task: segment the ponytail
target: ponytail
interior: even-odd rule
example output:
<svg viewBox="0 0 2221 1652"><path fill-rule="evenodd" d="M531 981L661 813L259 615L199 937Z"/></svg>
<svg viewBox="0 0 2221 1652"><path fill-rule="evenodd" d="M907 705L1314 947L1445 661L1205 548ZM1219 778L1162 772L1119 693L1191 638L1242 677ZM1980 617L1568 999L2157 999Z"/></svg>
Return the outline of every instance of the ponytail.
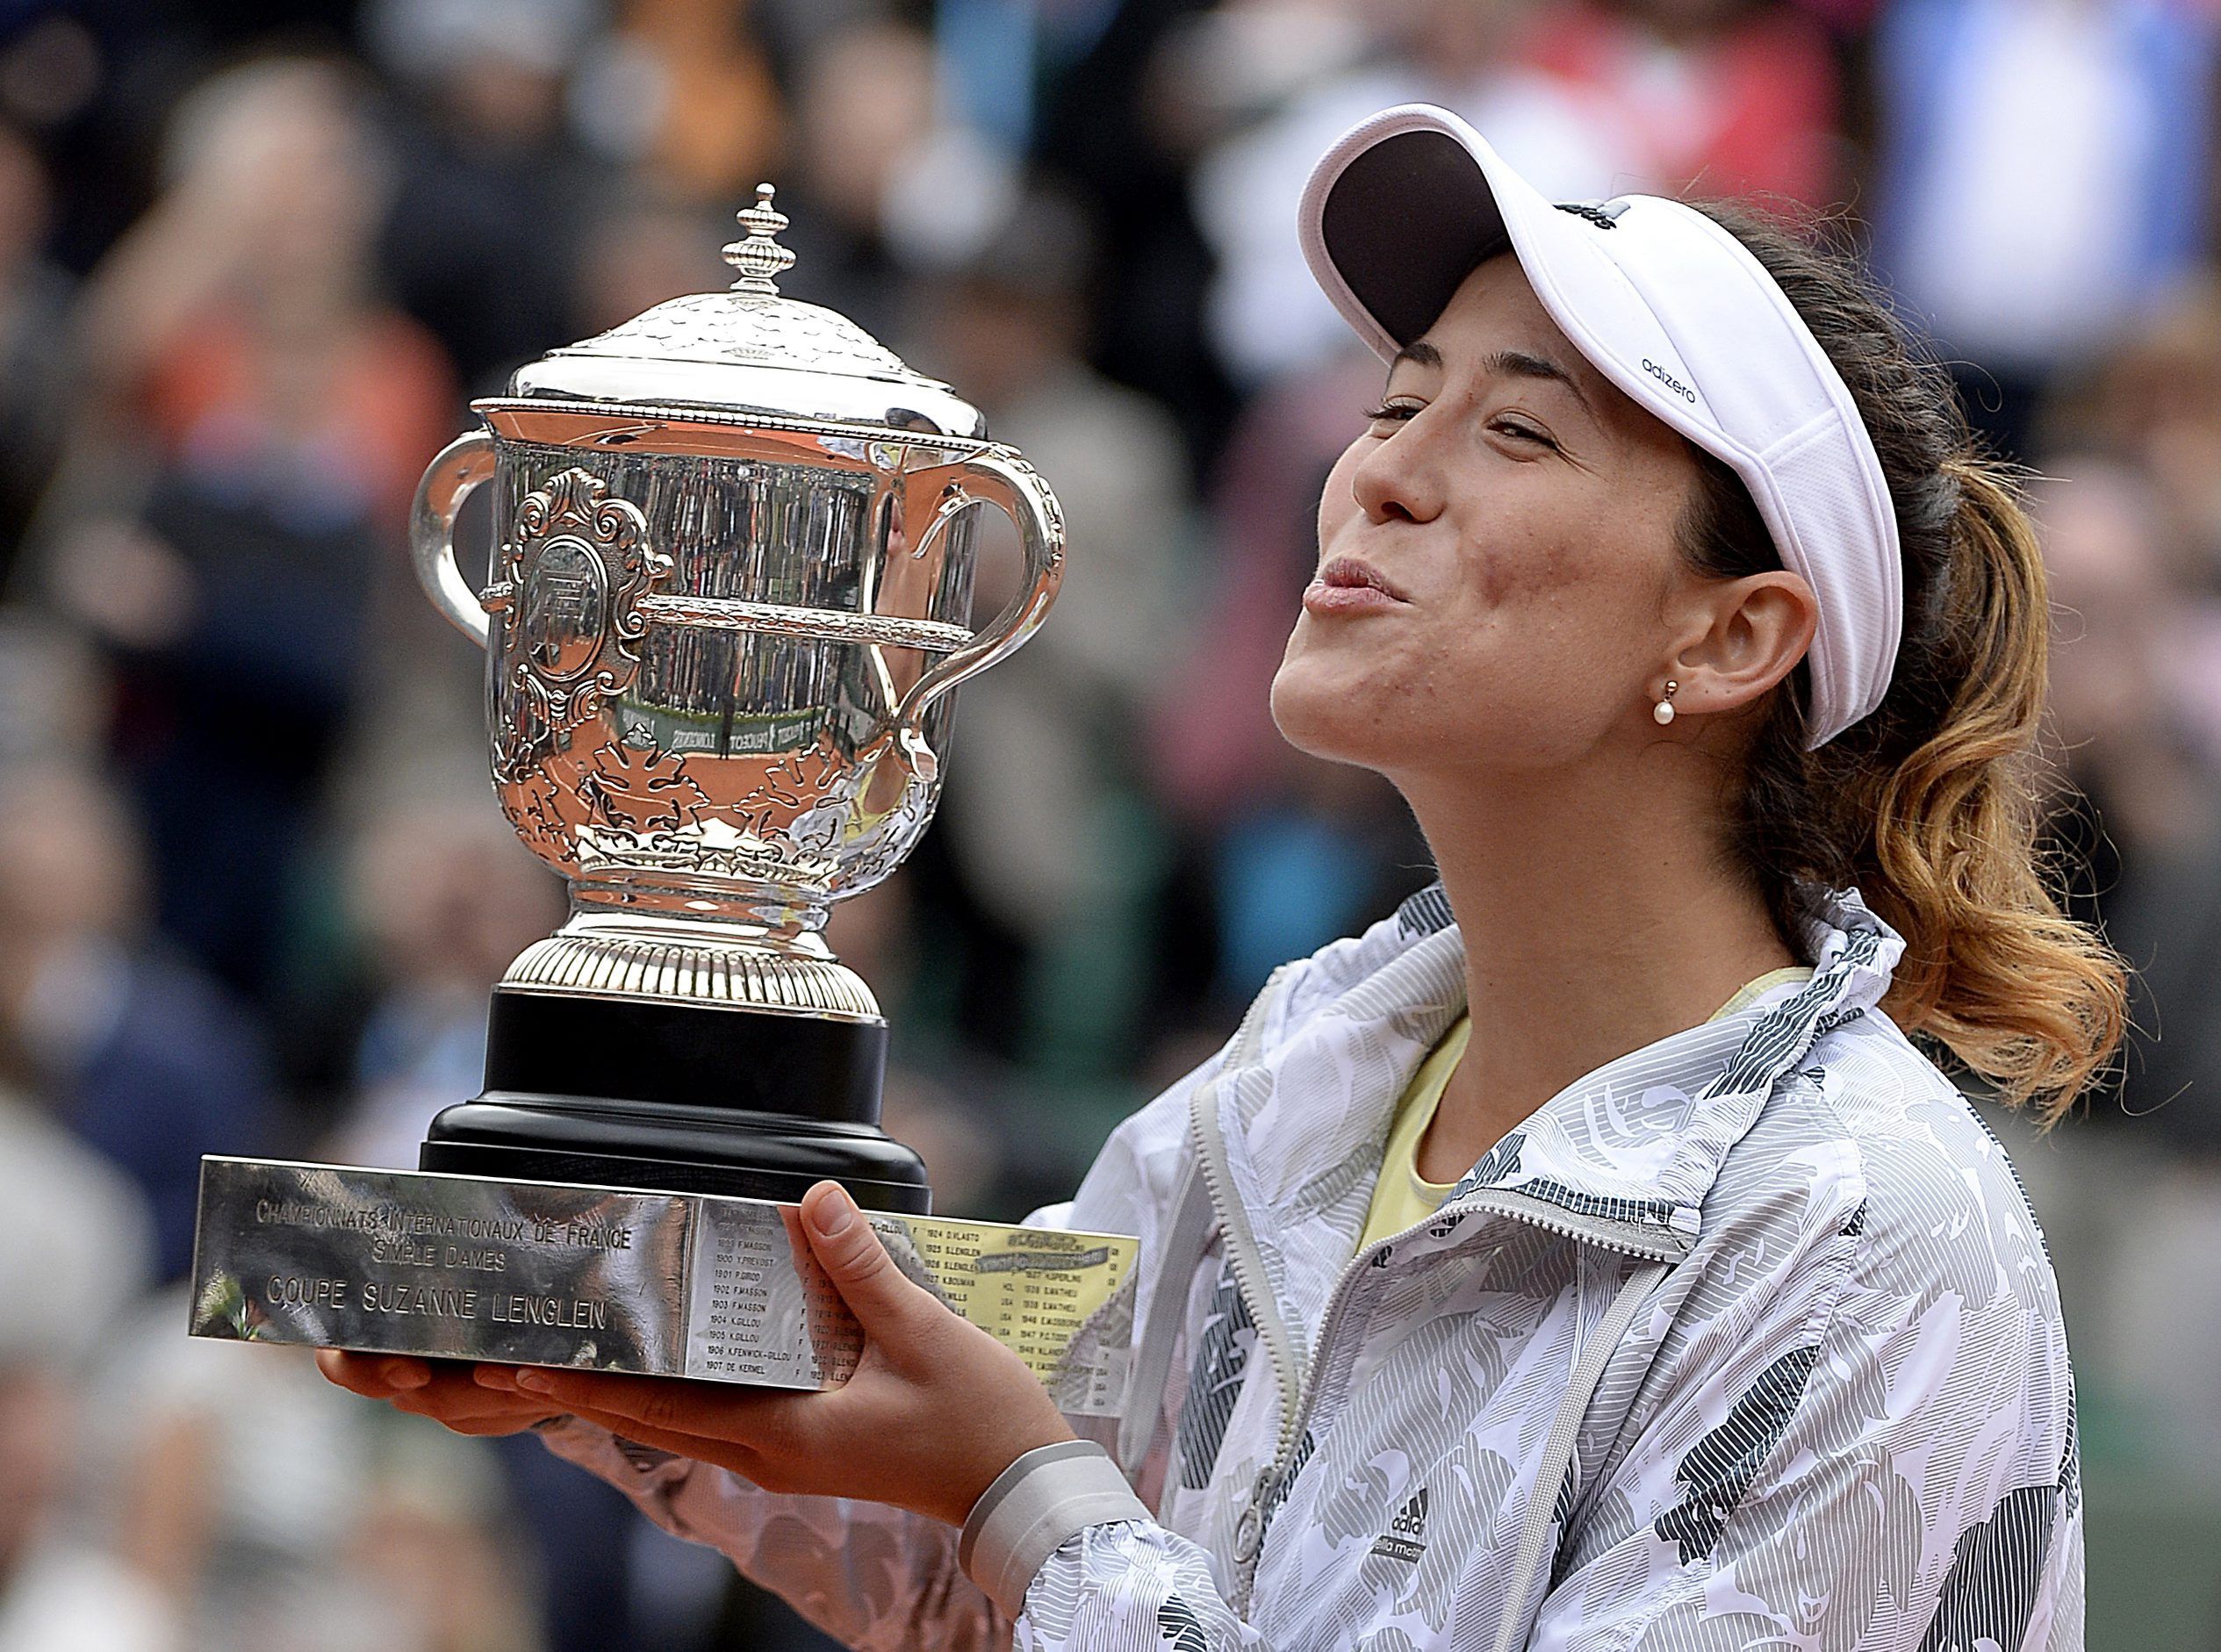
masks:
<svg viewBox="0 0 2221 1652"><path fill-rule="evenodd" d="M1815 751L1804 750L1807 666L1801 663L1755 735L1732 827L1736 856L1765 894L1783 935L1797 936L1797 881L1857 887L1868 905L1907 942L1882 1008L1906 1032L1939 1043L2004 1100L2052 1123L2111 1065L2127 1026L2128 967L2095 930L2064 915L2036 847L2045 813L2035 747L2047 687L2049 605L2042 552L2013 470L1976 453L1947 377L1916 356L1897 321L1850 262L1808 247L1782 228L1729 207L1705 207L1773 274L1847 381L1872 435L1896 506L1904 561L1904 634L1883 705ZM1781 564L1746 490L1722 463L1700 454L1701 482L1681 532L1686 556L1704 572L1735 578Z"/></svg>

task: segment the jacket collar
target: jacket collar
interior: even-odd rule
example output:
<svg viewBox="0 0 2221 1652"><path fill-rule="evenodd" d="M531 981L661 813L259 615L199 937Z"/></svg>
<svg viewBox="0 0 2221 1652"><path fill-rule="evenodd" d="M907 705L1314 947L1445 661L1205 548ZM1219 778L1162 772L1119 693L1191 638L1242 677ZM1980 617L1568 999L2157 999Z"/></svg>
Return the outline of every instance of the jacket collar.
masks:
<svg viewBox="0 0 2221 1652"><path fill-rule="evenodd" d="M1442 1214L1507 1193L1558 1207L1590 1230L1618 1224L1655 1248L1684 1254L1698 1236L1702 1203L1727 1153L1751 1126L1776 1082L1823 1035L1880 1002L1905 942L1865 905L1857 890L1800 885L1804 954L1815 973L1797 993L1666 1037L1588 1073L1531 1114L1459 1182ZM1214 1098L1230 1178L1261 1244L1268 1249L1354 1243L1396 1102L1423 1057L1464 1009L1464 945L1438 887L1424 892L1343 958L1312 966L1325 969L1369 955L1380 960L1262 1049L1254 1063L1224 1074ZM1331 1231L1299 1239L1305 1225Z"/></svg>

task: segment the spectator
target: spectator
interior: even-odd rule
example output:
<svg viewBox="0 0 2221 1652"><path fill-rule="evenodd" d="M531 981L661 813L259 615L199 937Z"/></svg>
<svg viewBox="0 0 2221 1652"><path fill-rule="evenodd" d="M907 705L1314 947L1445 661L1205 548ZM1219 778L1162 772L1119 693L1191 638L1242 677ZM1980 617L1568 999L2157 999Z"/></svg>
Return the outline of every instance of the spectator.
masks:
<svg viewBox="0 0 2221 1652"><path fill-rule="evenodd" d="M2120 329L2192 271L2209 249L2207 197L2217 18L2210 8L2162 0L1900 0L1885 12L1872 52L1885 138L1876 219L1875 261L1949 355L1972 358L1957 368L1970 413L2009 454L2027 451L2038 399L2051 375L2084 364Z"/></svg>
<svg viewBox="0 0 2221 1652"><path fill-rule="evenodd" d="M142 1203L121 1176L30 1112L13 1095L0 1092L0 1652L186 1652L178 1625L156 1591L110 1552L75 1533L88 1423L79 1399L86 1373L112 1351L115 1321L146 1281L150 1233Z"/></svg>
<svg viewBox="0 0 2221 1652"><path fill-rule="evenodd" d="M1214 104L1229 131L1202 159L1196 178L1197 212L1222 261L1211 305L1216 341L1236 377L1253 385L1321 359L1342 342L1342 327L1309 278L1294 239L1294 205L1315 155L1353 119L1389 104L1425 98L1462 112L1515 168L1557 198L1588 199L1637 190L1771 195L1787 208L1832 202L1840 188L1836 133L1841 96L1832 54L1822 27L1794 12L1736 0L1654 0L1637 5L1543 5L1530 0L1409 0L1367 13L1293 3L1224 7L1179 43L1193 97Z"/></svg>
<svg viewBox="0 0 2221 1652"><path fill-rule="evenodd" d="M2221 777L2194 738L2168 670L2168 642L2195 607L2179 584L2167 540L2169 524L2153 486L2138 474L2080 456L2052 461L2059 478L2042 484L2036 495L2059 635L2050 676L2059 802L2057 849L2074 866L2076 916L2101 920L2112 944L2138 967L2136 1022L2119 1109L2094 1110L2110 1123L2135 1118L2141 1138L2221 1159Z"/></svg>
<svg viewBox="0 0 2221 1652"><path fill-rule="evenodd" d="M751 197L754 184L771 175L783 137L780 95L750 25L750 6L726 0L629 0L616 28L585 66L573 103L585 129L603 148L637 167L642 183L679 198L731 210Z"/></svg>
<svg viewBox="0 0 2221 1652"><path fill-rule="evenodd" d="M1561 86L1525 62L1529 28L1546 10L1529 0L1420 0L1376 13L1272 0L1209 12L1166 43L1167 76L1181 105L1173 119L1200 133L1215 133L1198 159L1194 179L1195 212L1219 262L1208 306L1213 341L1234 379L1250 387L1319 362L1343 344L1345 330L1307 275L1295 236L1295 204L1317 154L1353 120L1388 104L1427 98L1461 111L1542 186L1571 197L1606 194L1628 157L1580 124Z"/></svg>
<svg viewBox="0 0 2221 1652"><path fill-rule="evenodd" d="M430 329L474 393L498 393L509 370L571 338L564 326L573 307L571 266L598 183L597 170L572 144L564 117L571 63L588 44L600 8L592 0L377 0L366 9L366 35L409 97L395 126L398 177L377 250L378 263L403 308Z"/></svg>
<svg viewBox="0 0 2221 1652"><path fill-rule="evenodd" d="M111 686L97 653L81 636L27 606L0 606L0 772L19 766L26 769L47 763L75 765L97 761L104 746L109 724Z"/></svg>
<svg viewBox="0 0 2221 1652"><path fill-rule="evenodd" d="M237 1652L539 1652L539 1639L500 1516L500 1481L483 1443L439 1436L418 1419L367 1419L359 1408L332 1403L306 1350L197 1341L177 1335L187 1305L176 1293L154 1299L127 1340L116 1344L99 1398L107 1471L117 1487L122 1549L186 1627L188 1646Z"/></svg>
<svg viewBox="0 0 2221 1652"><path fill-rule="evenodd" d="M152 1209L158 1278L176 1279L190 1267L201 1154L265 1152L277 1146L277 1110L259 1030L203 974L145 931L145 859L137 832L117 794L86 772L60 766L10 772L0 785L0 1055L30 1092L45 1099L56 1118L131 1175Z"/></svg>
<svg viewBox="0 0 2221 1652"><path fill-rule="evenodd" d="M381 169L347 79L329 64L271 58L235 68L197 89L172 123L169 189L90 281L81 325L90 341L97 424L111 442L97 479L89 457L64 507L51 576L61 604L110 642L123 674L119 750L148 820L162 925L211 968L250 995L269 993L284 961L286 916L303 900L304 840L362 668L365 598L377 564L391 555L423 462L449 432L452 384L437 346L372 295L369 248L382 206Z"/></svg>
<svg viewBox="0 0 2221 1652"><path fill-rule="evenodd" d="M926 141L938 119L931 46L924 32L905 23L866 18L831 32L801 67L794 96L788 183L782 185L779 205L793 219L781 239L798 254L794 271L781 280L782 291L837 310L877 337L891 339L904 319L900 269L888 244L887 213L903 180L903 161Z"/></svg>
<svg viewBox="0 0 2221 1652"><path fill-rule="evenodd" d="M0 125L0 594L6 592L29 523L58 460L74 341L64 322L71 295L69 278L43 256L50 205L48 182L42 159L23 134Z"/></svg>
<svg viewBox="0 0 2221 1652"><path fill-rule="evenodd" d="M1156 874L1132 738L1159 673L1181 647L1194 532L1179 433L1154 404L1097 376L1082 359L1091 252L1085 219L1066 198L1039 191L957 269L927 285L924 362L981 405L993 430L1054 482L1072 547L1054 617L1018 655L966 686L963 700L965 759L952 766L942 808L948 846L971 903L1017 939L1031 958L1018 1017L1006 1000L990 1017L1007 1037L1028 1018L1067 1070L1106 1071L1130 1044L1146 975L1144 936ZM981 514L984 551L974 614L982 623L1009 600L1016 550L1003 517ZM1049 1053L1039 1041L1009 1047L1039 1060Z"/></svg>
<svg viewBox="0 0 2221 1652"><path fill-rule="evenodd" d="M1791 214L1840 200L1844 181L1839 136L1844 92L1825 32L1794 9L1753 0L1588 0L1555 9L1529 48L1535 65L1573 90L1578 126L1611 135L1640 186L1721 198L1754 195ZM1609 192L1637 186L1623 178Z"/></svg>
<svg viewBox="0 0 2221 1652"><path fill-rule="evenodd" d="M370 944L377 988L356 1053L354 1103L330 1146L341 1161L413 1168L427 1126L436 1111L476 1095L482 1077L489 994L515 955L554 930L564 918L559 883L521 845L488 795L391 804L366 829L356 848L349 904L356 924Z"/></svg>
<svg viewBox="0 0 2221 1652"><path fill-rule="evenodd" d="M2090 371L2058 384L2048 409L2046 433L2055 446L2094 449L2144 474L2158 489L2158 501L2169 515L2172 547L2183 555L2179 575L2191 589L2221 595L2221 282L2209 273L2181 285L2090 364Z"/></svg>
<svg viewBox="0 0 2221 1652"><path fill-rule="evenodd" d="M2089 1122L2058 1153L2023 1153L2064 1266L2061 1293L2085 1341L2078 1368L2097 1407L2117 1406L2136 1439L2167 1440L2163 1467L2172 1473L2221 1474L2221 773L2189 735L2167 672L2167 641L2193 606L2166 539L2172 526L2158 493L2145 476L2088 457L2056 458L2038 496L2059 633L2051 685L2064 793L2050 845L2071 867L2075 915L2100 919L2110 942L2138 967L2132 1032L2117 1101L2094 1102Z"/></svg>

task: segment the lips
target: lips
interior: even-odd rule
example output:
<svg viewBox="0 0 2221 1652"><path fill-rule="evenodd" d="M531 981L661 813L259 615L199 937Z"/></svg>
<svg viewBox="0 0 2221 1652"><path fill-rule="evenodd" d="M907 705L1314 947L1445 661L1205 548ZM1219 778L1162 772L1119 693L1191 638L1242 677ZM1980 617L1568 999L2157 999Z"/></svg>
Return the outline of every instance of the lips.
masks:
<svg viewBox="0 0 2221 1652"><path fill-rule="evenodd" d="M1374 566L1354 557L1341 555L1330 558L1321 569L1317 578L1317 583L1328 588L1343 590L1370 589L1398 601L1407 601L1405 594Z"/></svg>
<svg viewBox="0 0 2221 1652"><path fill-rule="evenodd" d="M1305 610L1319 618L1389 613L1406 603L1407 598L1384 575L1370 564L1352 557L1338 556L1328 560L1303 594Z"/></svg>

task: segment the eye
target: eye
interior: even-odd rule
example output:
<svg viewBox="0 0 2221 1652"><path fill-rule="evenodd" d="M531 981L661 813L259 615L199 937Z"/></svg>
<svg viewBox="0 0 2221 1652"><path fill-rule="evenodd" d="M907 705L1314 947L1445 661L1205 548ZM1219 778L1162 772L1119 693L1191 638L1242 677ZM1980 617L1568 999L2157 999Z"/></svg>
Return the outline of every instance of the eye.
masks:
<svg viewBox="0 0 2221 1652"><path fill-rule="evenodd" d="M1406 401L1385 401L1380 405L1367 410L1363 416L1371 423L1400 423L1407 420L1421 410L1423 404Z"/></svg>
<svg viewBox="0 0 2221 1652"><path fill-rule="evenodd" d="M1519 440L1532 442L1549 450L1556 450L1559 445L1544 432L1520 420L1500 417L1493 422L1491 427L1503 434Z"/></svg>

